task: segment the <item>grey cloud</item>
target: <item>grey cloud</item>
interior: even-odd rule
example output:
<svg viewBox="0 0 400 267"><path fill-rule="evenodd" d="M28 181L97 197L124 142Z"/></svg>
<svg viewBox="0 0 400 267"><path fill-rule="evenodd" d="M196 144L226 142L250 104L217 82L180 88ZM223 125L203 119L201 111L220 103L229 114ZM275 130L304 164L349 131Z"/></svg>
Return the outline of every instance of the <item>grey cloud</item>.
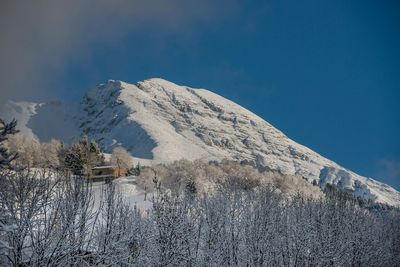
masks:
<svg viewBox="0 0 400 267"><path fill-rule="evenodd" d="M200 25L211 26L227 13L224 3L210 0L197 1L173 0L148 0L144 1L132 0L99 0L93 1L45 0L31 1L7 0L0 3L0 81L0 105L10 98L39 98L51 94L49 76L61 75L72 56L83 55L88 52L91 45L97 42L112 44L119 41L126 34L152 28L161 36L167 36L171 34L189 34Z"/></svg>

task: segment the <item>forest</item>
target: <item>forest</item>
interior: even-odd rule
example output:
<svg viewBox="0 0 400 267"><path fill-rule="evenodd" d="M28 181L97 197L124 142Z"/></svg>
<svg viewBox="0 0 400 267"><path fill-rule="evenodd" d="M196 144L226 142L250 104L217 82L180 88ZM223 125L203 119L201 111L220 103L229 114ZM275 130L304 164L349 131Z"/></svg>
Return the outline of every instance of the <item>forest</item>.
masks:
<svg viewBox="0 0 400 267"><path fill-rule="evenodd" d="M151 209L144 210L126 201L112 182L104 184L100 196L93 193L93 183L86 179L84 170L94 162L101 161L94 142L88 141L61 149L63 162L40 167L33 161L24 166L22 159L5 144L8 138L16 134L15 121L8 124L0 120L0 265L9 266L400 266L400 212L397 208L362 201L353 197L350 192L341 191L329 186L322 189L298 177L286 177L280 174L259 170L249 165L232 162L208 163L181 161L172 164L141 168L138 174L138 186L145 191L152 204Z"/></svg>

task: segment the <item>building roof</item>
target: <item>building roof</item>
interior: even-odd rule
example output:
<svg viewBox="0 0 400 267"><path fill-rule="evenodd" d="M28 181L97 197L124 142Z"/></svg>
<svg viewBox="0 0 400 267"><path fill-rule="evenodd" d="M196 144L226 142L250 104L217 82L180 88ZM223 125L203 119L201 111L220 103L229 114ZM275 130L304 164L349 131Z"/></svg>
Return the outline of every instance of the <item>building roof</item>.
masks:
<svg viewBox="0 0 400 267"><path fill-rule="evenodd" d="M118 167L113 165L109 165L107 166L97 166L92 168L92 170L101 169L105 169L118 168Z"/></svg>

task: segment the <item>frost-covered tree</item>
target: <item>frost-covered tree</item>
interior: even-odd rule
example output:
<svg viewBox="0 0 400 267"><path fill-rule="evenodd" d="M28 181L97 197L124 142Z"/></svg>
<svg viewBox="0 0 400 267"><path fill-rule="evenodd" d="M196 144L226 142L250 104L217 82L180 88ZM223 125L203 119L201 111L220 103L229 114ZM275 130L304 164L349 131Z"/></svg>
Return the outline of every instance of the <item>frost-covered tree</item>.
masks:
<svg viewBox="0 0 400 267"><path fill-rule="evenodd" d="M18 159L17 157L16 162L20 167L29 168L34 167L38 167L42 160L42 156L41 145L37 139L29 137L20 133L18 133L8 138L7 145L10 151L14 153L18 154Z"/></svg>
<svg viewBox="0 0 400 267"><path fill-rule="evenodd" d="M8 138L6 145L9 150L14 154L18 154L18 158L15 160L16 164L22 167L30 169L32 167L41 168L42 170L51 169L55 169L60 167L60 161L59 156L62 146L61 142L54 139L47 143L40 143L36 138L32 138L23 134L17 133Z"/></svg>
<svg viewBox="0 0 400 267"><path fill-rule="evenodd" d="M9 221L15 223L17 231L0 236L0 240L8 240L12 244L11 252L4 262L4 266L66 266L260 266L399 266L399 210L394 208L389 209L365 208L359 206L357 201L339 192L334 192L321 199L309 199L300 194L288 198L273 187L267 186L248 188L234 181L219 184L214 193L192 195L159 187L154 197L152 210L142 213L134 206L128 205L113 183L107 184L95 197L91 184L78 177L61 177L54 179L43 179L39 177L21 176L16 179L6 179L7 183L0 187L0 204Z"/></svg>
<svg viewBox="0 0 400 267"><path fill-rule="evenodd" d="M12 161L16 159L17 155L16 153L10 153L4 144L10 136L15 134L19 132L16 129L17 121L15 120L9 123L5 123L1 118L0 121L0 169L7 168L11 167L10 166Z"/></svg>
<svg viewBox="0 0 400 267"><path fill-rule="evenodd" d="M128 169L130 169L132 165L132 158L128 151L125 148L121 147L117 147L113 149L110 159L111 163L117 166L119 170L119 174L121 169L121 168Z"/></svg>
<svg viewBox="0 0 400 267"><path fill-rule="evenodd" d="M59 168L60 166L60 152L63 146L61 142L57 140L53 139L48 143L42 143L40 148L41 150L41 157L39 165L43 168L54 169Z"/></svg>
<svg viewBox="0 0 400 267"><path fill-rule="evenodd" d="M0 233L0 241L8 246L0 254L0 266L400 266L400 210L392 207L362 203L345 192L327 187L325 194L313 198L304 191L289 194L284 191L291 187L274 184L272 175L268 183L252 180L260 175L249 168L241 169L232 163L221 165L181 162L172 164L179 171L174 180L191 181L184 176L193 175L197 182L196 187L201 189L199 179L224 176L214 182L213 190L207 192L200 190L194 194L184 186L176 188L168 187L179 183L165 183L159 177L173 175L173 168L161 165L143 169L142 174L147 174L155 189L152 199L153 206L148 210L140 209L121 195L114 183L95 186L79 175L71 175L70 171L59 168L49 177L40 172L21 170L1 172L0 187L0 225L7 225L9 230ZM244 176L251 176L250 180L240 178ZM260 178L268 177L261 174Z"/></svg>
<svg viewBox="0 0 400 267"><path fill-rule="evenodd" d="M10 153L4 144L11 135L18 133L16 129L17 121L15 120L9 123L5 123L1 118L0 120L0 187L3 182L4 177L6 173L10 173L9 170L13 168L12 163L17 157L18 155L14 153ZM15 226L8 223L4 214L4 210L2 206L0 206L0 236L4 235L8 233L13 232ZM11 249L10 245L5 241L0 239L0 255L8 255L9 249ZM0 265L2 261L0 257Z"/></svg>
<svg viewBox="0 0 400 267"><path fill-rule="evenodd" d="M10 263L14 266L21 266L26 259L25 254L27 243L32 243L31 230L36 225L40 224L40 217L46 207L48 198L50 197L51 185L50 179L46 177L41 177L36 173L25 170L4 173L0 182L0 205L4 222L8 225L12 225L12 231L7 232L4 236L5 241L9 245L10 249L7 255Z"/></svg>
<svg viewBox="0 0 400 267"><path fill-rule="evenodd" d="M160 181L164 186L172 190L183 190L188 189L191 191L201 193L199 194L213 192L218 184L225 184L229 181L243 188L250 189L264 185L269 185L274 187L280 192L288 197L293 196L300 192L306 196L318 198L322 193L319 187L313 186L299 176L289 175L284 175L280 173L268 171L260 171L252 165L242 165L237 162L225 161L219 163L211 162L207 163L199 160L193 162L186 160L180 160L167 165L159 164L152 167L155 170L157 170ZM153 171L144 168L138 178L138 185L143 189L143 185L147 186Z"/></svg>
<svg viewBox="0 0 400 267"><path fill-rule="evenodd" d="M104 157L100 150L99 145L93 140L89 140L86 136L78 144L74 144L68 148L62 153L64 158L64 165L76 174L82 175L86 175L90 173L92 168L95 166L100 165L104 163Z"/></svg>

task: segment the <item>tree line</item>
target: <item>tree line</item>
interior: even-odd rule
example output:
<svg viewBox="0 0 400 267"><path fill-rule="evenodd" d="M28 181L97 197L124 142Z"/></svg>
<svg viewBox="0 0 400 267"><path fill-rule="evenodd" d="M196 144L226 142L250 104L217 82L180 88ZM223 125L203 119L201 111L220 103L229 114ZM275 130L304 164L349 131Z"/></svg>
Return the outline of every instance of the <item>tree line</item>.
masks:
<svg viewBox="0 0 400 267"><path fill-rule="evenodd" d="M50 178L26 172L2 172L0 183L1 224L9 227L0 233L0 239L5 246L1 250L0 262L7 266L223 266L400 266L400 214L398 209L364 208L351 196L331 188L324 198L309 199L300 194L289 199L271 187L244 188L234 180L218 186L213 194L199 194L184 190L177 194L158 186L152 197L152 208L146 211L140 210L134 205L125 202L113 183L105 184L99 196L95 194L91 184L85 179L60 173Z"/></svg>
<svg viewBox="0 0 400 267"><path fill-rule="evenodd" d="M13 159L17 156L6 149L0 149L0 265L9 266L400 266L400 212L397 208L373 205L361 202L348 193L328 186L323 194L313 197L301 191L295 193L290 189L290 198L284 191L287 186L277 183L260 183L251 168L230 162L221 165L180 162L154 169L146 185L152 187L152 209L141 210L131 203L127 203L113 183L104 184L99 193L81 172L72 173L69 168L58 167L47 173L12 166ZM13 125L4 124L0 129L0 148L7 136L15 133ZM200 185L200 177L209 177L218 181L205 186L213 190L205 190ZM176 177L168 179L174 172Z"/></svg>
<svg viewBox="0 0 400 267"><path fill-rule="evenodd" d="M23 168L30 169L35 168L44 171L49 171L61 169L68 169L75 174L88 174L93 167L106 164L104 155L96 141L85 136L76 143L66 144L61 141L54 139L48 142L41 143L35 138L29 137L16 131L8 136L4 141L3 149L5 149L12 155L18 155L11 160L14 165ZM112 152L108 163L116 166L120 168L124 168L129 169L133 168L133 163L130 154L122 147L116 146Z"/></svg>

